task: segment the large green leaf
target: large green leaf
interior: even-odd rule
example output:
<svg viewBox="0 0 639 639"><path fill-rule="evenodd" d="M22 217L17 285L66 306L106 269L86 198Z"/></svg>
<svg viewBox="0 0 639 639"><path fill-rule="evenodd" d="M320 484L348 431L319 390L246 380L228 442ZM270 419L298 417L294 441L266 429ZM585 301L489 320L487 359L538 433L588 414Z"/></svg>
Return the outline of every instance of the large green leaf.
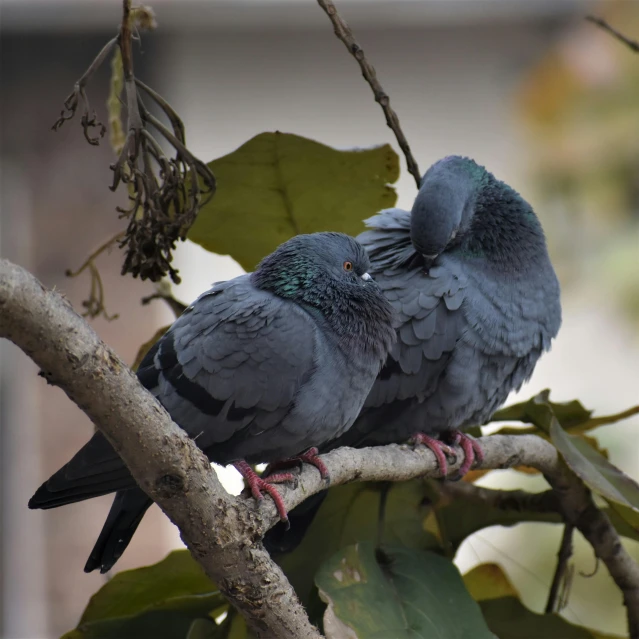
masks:
<svg viewBox="0 0 639 639"><path fill-rule="evenodd" d="M519 595L499 566L495 564L482 564L464 575L464 582L470 594L478 601L485 619L490 629L501 639L613 639L613 637L599 633L593 630L572 624L556 614L537 614L527 608L521 603Z"/></svg>
<svg viewBox="0 0 639 639"><path fill-rule="evenodd" d="M209 163L217 179L216 196L202 207L194 224L188 232L188 238L212 252L230 255L248 271L252 271L261 258L270 253L280 244L296 234L320 231L339 231L354 235L363 230L362 221L383 208L392 207L396 201L396 193L389 183L395 182L399 175L399 158L389 145L363 150L340 151L311 140L290 134L276 132L259 134L230 154Z"/></svg>
<svg viewBox="0 0 639 639"><path fill-rule="evenodd" d="M118 573L91 598L77 628L65 635L63 639L124 639L151 636L157 639L179 639L186 637L195 619L207 617L211 611L224 604L226 600L193 559L188 551L175 551L168 555L163 561L148 567Z"/></svg>
<svg viewBox="0 0 639 639"><path fill-rule="evenodd" d="M440 548L434 535L424 531L422 523L427 510L423 503L425 486L421 480L389 484L375 483L356 483L336 487L331 489L299 546L292 552L280 557L276 557L300 598L312 614L318 611L323 614L323 605L315 598L314 577L321 564L340 549L357 542L368 541L375 543L382 542L420 549ZM388 489L382 530L379 525L379 519L382 491ZM381 529L382 539L378 539Z"/></svg>
<svg viewBox="0 0 639 639"><path fill-rule="evenodd" d="M586 411L578 401L565 404L555 404L549 401L549 391L545 390L527 402L509 407L498 414L499 419L521 419L535 424L559 451L568 465L585 483L592 490L608 500L618 513L629 525L634 534L637 530L637 521L639 514L639 484L608 461L595 440L583 435L589 428L604 425L632 415L637 412L637 406L619 414L591 419L591 411Z"/></svg>
<svg viewBox="0 0 639 639"><path fill-rule="evenodd" d="M359 639L495 639L487 627L476 602L470 597L456 568L452 562L434 553L392 546L375 549L374 545L366 542L354 545L340 551L324 564L316 576L316 582L322 598L328 605L324 628L328 639L347 636ZM329 629L337 626L338 630L329 635Z"/></svg>
<svg viewBox="0 0 639 639"><path fill-rule="evenodd" d="M635 515L639 514L639 485L631 478L609 462L606 458L581 437L567 433L556 420L552 420L550 428L551 441L559 451L570 468L594 491L610 501L635 511Z"/></svg>

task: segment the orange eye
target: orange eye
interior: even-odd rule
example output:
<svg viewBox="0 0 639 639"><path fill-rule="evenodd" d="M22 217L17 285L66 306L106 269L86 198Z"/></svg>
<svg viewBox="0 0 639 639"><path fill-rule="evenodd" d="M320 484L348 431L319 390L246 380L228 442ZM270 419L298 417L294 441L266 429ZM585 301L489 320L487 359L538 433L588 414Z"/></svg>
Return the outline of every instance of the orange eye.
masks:
<svg viewBox="0 0 639 639"><path fill-rule="evenodd" d="M348 261L345 261L343 265L344 270L347 271L351 271L353 270L353 266L352 262Z"/></svg>

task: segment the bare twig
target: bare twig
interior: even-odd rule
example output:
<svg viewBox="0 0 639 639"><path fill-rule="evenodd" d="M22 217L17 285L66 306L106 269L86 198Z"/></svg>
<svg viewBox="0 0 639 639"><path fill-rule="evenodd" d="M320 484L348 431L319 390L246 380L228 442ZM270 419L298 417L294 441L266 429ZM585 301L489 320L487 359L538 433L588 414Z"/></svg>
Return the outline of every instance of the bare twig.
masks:
<svg viewBox="0 0 639 639"><path fill-rule="evenodd" d="M547 614L558 612L564 607L568 591L567 585L570 573L568 563L572 555L573 551L572 541L574 529L574 525L570 523L566 523L564 529L560 546L558 553L557 565L550 588L545 610ZM561 589L563 589L566 595L559 597Z"/></svg>
<svg viewBox="0 0 639 639"><path fill-rule="evenodd" d="M408 143L400 125L398 116L390 105L390 99L382 87L378 79L374 68L367 59L362 48L355 39L350 27L342 18L331 0L318 0L318 4L326 12L334 27L335 34L344 44L348 50L356 59L361 69L363 76L372 89L375 99L381 106L385 116L387 124L393 132L401 149L405 156L408 170L414 178L418 189L421 183L421 175L417 164L413 156Z"/></svg>
<svg viewBox="0 0 639 639"><path fill-rule="evenodd" d="M261 536L280 519L272 500L265 499L258 506L251 500L226 495L204 455L137 380L135 376L58 294L44 288L31 274L9 262L0 259L0 336L10 339L38 364L48 382L59 385L109 439L143 490L156 501L177 526L194 557L245 618L258 637L319 638L319 633L313 628L283 573L271 560L261 544ZM480 468L507 468L524 465L539 469L552 487L564 519L584 535L621 590L627 611L630 638L639 639L639 568L622 545L608 517L595 506L590 492L565 464L552 444L534 435L512 436L493 435L480 440L485 456ZM392 445L365 449L339 448L322 457L334 486L354 481L401 481L423 476L441 476L434 454L427 448ZM279 488L288 511L310 496L327 488L317 469L305 465L294 488L283 485ZM449 469L455 475L463 460L461 452Z"/></svg>
<svg viewBox="0 0 639 639"><path fill-rule="evenodd" d="M69 269L65 272L66 276L72 278L79 275L88 268L91 276L91 284L89 298L81 303L86 309L82 316L94 318L102 314L105 319L110 321L118 318L118 314L108 315L104 302L104 289L101 277L95 261L99 256L110 248L124 236L124 232L120 232L110 238L91 253L82 265L75 271Z"/></svg>
<svg viewBox="0 0 639 639"><path fill-rule="evenodd" d="M176 318L180 316L186 309L187 305L175 298L172 293L170 284L167 281L163 280L155 284L156 289L153 294L143 297L141 300L142 305L148 305L152 301L157 299L165 301L166 303L173 312Z"/></svg>
<svg viewBox="0 0 639 639"><path fill-rule="evenodd" d="M92 145L98 145L100 140L104 135L106 131L106 127L97 119L97 115L95 111L91 112L90 106L85 90L86 86L94 74L117 44L118 39L115 37L108 42L98 54L89 67L77 82L75 83L73 92L68 96L64 102L64 109L61 113L59 118L52 127L55 132L64 124L64 122L73 118L80 103L84 104L83 115L82 113L81 122L86 140ZM97 129L97 137L94 137L91 132L93 129Z"/></svg>
<svg viewBox="0 0 639 639"><path fill-rule="evenodd" d="M605 20L603 18L592 15L588 15L585 19L611 34L615 38L627 46L632 51L635 53L639 53L639 41L630 38L626 36L613 27Z"/></svg>

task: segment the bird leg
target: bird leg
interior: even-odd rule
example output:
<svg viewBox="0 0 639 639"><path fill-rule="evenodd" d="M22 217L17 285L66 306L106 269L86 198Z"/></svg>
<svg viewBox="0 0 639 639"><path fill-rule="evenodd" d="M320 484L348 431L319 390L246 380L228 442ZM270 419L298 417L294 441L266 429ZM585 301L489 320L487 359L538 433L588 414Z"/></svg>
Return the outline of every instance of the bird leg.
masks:
<svg viewBox="0 0 639 639"><path fill-rule="evenodd" d="M460 445L464 453L464 461L457 474L453 480L461 479L471 468L476 462L481 463L484 458L484 454L483 450L477 441L472 437L463 433L458 430L452 430L446 432L445 436L450 440L453 445Z"/></svg>
<svg viewBox="0 0 639 639"><path fill-rule="evenodd" d="M301 469L304 462L316 467L320 473L322 479L329 480L329 473L327 468L319 456L318 448L313 447L304 453L294 457L276 462L268 465L264 472L264 476L268 477L270 482L272 476L271 473L275 470L294 467Z"/></svg>
<svg viewBox="0 0 639 639"><path fill-rule="evenodd" d="M415 446L420 445L424 445L430 449L434 454L443 477L446 477L448 473L448 463L446 457L447 456L451 457L454 461L458 457L453 448L440 440L432 437L423 433L417 433L411 438L410 442Z"/></svg>
<svg viewBox="0 0 639 639"><path fill-rule="evenodd" d="M269 494L273 500L281 520L282 521L288 523L288 518L287 511L281 496L277 490L272 484L277 483L281 483L293 480L294 476L290 473L281 473L262 479L251 467L246 461L237 461L233 465L246 481L253 497L259 502L263 499L263 492Z"/></svg>

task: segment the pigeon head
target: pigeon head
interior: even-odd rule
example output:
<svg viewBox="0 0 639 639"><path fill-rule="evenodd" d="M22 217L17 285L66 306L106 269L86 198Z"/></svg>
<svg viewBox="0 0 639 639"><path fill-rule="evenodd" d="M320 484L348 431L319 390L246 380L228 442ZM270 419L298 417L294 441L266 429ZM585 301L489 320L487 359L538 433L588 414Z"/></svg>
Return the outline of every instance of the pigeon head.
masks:
<svg viewBox="0 0 639 639"><path fill-rule="evenodd" d="M281 297L288 298L302 302L311 299L329 284L348 289L364 287L372 278L368 273L369 261L366 251L356 240L344 234L327 232L296 236L279 246L273 253L262 260L252 277L254 283L257 287L271 292Z"/></svg>
<svg viewBox="0 0 639 639"><path fill-rule="evenodd" d="M314 313L318 312L328 320L334 332L343 337L367 340L369 336L373 343L386 343L395 338L391 324L394 320L394 310L368 272L370 264L366 251L355 239L342 233L323 232L296 236L279 246L273 253L262 260L250 278L256 287L297 303Z"/></svg>
<svg viewBox="0 0 639 639"><path fill-rule="evenodd" d="M547 255L544 236L539 222L530 205L513 189L499 180L472 159L458 156L449 156L435 163L425 174L412 210L410 234L413 245L421 255L427 268L445 251L456 251L467 257L483 258L518 268L530 266L530 259Z"/></svg>
<svg viewBox="0 0 639 639"><path fill-rule="evenodd" d="M427 266L453 242L462 229L467 227L472 217L477 196L485 178L486 171L472 160L456 156L450 156L434 164L425 174L411 212L411 240L414 246L423 257Z"/></svg>

